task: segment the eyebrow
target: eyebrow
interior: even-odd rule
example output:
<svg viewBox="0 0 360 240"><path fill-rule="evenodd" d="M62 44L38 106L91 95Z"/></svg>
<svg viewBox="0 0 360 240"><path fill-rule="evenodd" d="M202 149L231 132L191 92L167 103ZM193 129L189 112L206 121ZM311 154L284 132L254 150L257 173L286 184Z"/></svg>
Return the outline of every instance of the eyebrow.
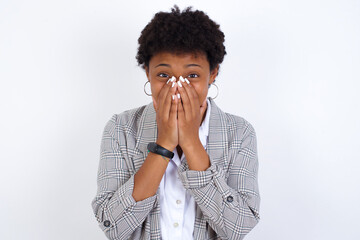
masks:
<svg viewBox="0 0 360 240"><path fill-rule="evenodd" d="M184 65L184 67L189 67L193 66L202 68L203 67L197 64L186 64L188 65ZM158 64L158 65L154 67L156 68L161 66L170 67L172 67L168 64L160 63L162 64Z"/></svg>

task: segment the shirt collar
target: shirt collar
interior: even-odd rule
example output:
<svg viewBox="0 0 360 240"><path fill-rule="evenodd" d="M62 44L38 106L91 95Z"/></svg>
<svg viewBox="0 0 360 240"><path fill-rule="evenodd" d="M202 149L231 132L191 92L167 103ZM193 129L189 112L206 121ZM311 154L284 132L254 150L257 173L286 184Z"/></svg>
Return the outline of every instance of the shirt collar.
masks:
<svg viewBox="0 0 360 240"><path fill-rule="evenodd" d="M205 113L205 118L201 125L199 129L199 137L202 144L204 148L206 148L207 142L207 137L209 134L209 121L210 117L211 105L209 100L207 97L207 109Z"/></svg>

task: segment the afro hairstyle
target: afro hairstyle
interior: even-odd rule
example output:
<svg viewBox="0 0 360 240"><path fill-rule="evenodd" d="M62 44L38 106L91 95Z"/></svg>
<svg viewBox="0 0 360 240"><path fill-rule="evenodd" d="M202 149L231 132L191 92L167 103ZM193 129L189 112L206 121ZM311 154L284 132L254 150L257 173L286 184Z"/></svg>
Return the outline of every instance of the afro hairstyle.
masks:
<svg viewBox="0 0 360 240"><path fill-rule="evenodd" d="M159 12L155 14L153 18L145 27L142 31L138 41L138 50L136 58L139 66L143 68L148 67L151 57L160 52L168 52L177 54L182 53L202 53L206 55L210 67L210 71L214 70L223 60L226 53L224 43L224 33L220 30L220 26L209 18L203 11L192 11L192 7L188 7L181 12L178 6L174 5L170 12Z"/></svg>

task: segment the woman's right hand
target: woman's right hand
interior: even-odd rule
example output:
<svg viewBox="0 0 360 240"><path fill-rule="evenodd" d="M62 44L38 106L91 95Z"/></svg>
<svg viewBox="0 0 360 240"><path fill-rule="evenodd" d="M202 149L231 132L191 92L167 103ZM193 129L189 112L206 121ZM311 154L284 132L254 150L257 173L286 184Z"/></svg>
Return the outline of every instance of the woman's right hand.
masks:
<svg viewBox="0 0 360 240"><path fill-rule="evenodd" d="M154 107L156 112L156 117L158 129L158 134L156 143L161 146L169 150L169 151L173 151L178 144L178 137L177 114L177 106L179 100L176 93L177 87L176 78L173 82L169 81L164 85L160 91L156 100L153 99L154 103ZM175 96L173 100L173 95ZM173 83L175 83L173 87Z"/></svg>

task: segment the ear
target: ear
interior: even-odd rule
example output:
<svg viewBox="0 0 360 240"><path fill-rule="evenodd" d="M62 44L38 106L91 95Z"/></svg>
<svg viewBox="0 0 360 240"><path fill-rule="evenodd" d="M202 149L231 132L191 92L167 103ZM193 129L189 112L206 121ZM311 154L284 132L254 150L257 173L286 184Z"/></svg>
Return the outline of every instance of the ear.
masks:
<svg viewBox="0 0 360 240"><path fill-rule="evenodd" d="M150 81L149 74L149 70L148 66L145 66L145 70L148 81Z"/></svg>
<svg viewBox="0 0 360 240"><path fill-rule="evenodd" d="M219 64L211 71L210 76L209 84L212 84L217 76L218 74L219 68Z"/></svg>

